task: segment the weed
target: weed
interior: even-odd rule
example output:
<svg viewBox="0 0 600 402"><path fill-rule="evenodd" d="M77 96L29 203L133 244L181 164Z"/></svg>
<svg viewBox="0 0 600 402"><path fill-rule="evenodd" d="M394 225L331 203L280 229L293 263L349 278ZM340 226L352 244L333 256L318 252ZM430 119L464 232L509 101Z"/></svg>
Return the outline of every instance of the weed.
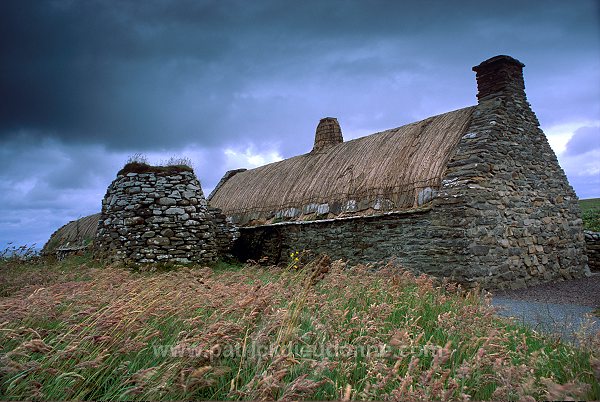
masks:
<svg viewBox="0 0 600 402"><path fill-rule="evenodd" d="M39 250L36 249L36 244L28 245L16 246L12 243L8 243L8 246L4 250L0 250L0 266L10 265L14 265L30 263L35 263L39 259L40 255Z"/></svg>
<svg viewBox="0 0 600 402"><path fill-rule="evenodd" d="M31 254L33 257L26 260L20 258L16 259L8 259L0 260L0 297L9 296L26 288L32 288L54 284L58 282L86 280L90 279L89 273L100 265L94 260L89 252L84 254L71 256L61 261L52 256L47 256L41 257L36 254Z"/></svg>
<svg viewBox="0 0 600 402"><path fill-rule="evenodd" d="M191 159L187 157L181 157L171 156L168 160L164 161L161 161L160 165L165 166L186 166L190 168L193 168L193 163Z"/></svg>
<svg viewBox="0 0 600 402"><path fill-rule="evenodd" d="M582 217L584 225L584 229L597 232L600 232L600 208L596 207L597 208L591 208L586 210L582 213Z"/></svg>
<svg viewBox="0 0 600 402"><path fill-rule="evenodd" d="M118 175L124 175L130 173L170 173L174 174L185 171L193 172L193 164L190 158L184 157L172 157L166 161L161 162L161 164L157 166L153 166L149 164L147 157L139 153L137 153L129 157L125 165L118 173Z"/></svg>

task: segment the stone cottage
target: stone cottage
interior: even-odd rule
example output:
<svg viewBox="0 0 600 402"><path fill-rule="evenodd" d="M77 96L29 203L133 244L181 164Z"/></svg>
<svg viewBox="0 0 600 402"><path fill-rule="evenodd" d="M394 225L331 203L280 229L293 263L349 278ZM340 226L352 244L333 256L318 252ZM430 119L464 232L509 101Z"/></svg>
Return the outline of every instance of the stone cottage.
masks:
<svg viewBox="0 0 600 402"><path fill-rule="evenodd" d="M292 251L306 249L355 262L379 261L392 258L411 270L448 278L467 284L477 281L485 287L521 287L555 279L580 277L587 271L584 236L577 199L526 98L521 62L508 56L496 56L474 67L478 88L477 105L435 116L407 125L346 142L336 118L323 118L317 127L313 149L308 153L253 169L228 172L209 197L210 204L221 209L240 229L240 237L233 249L241 260L268 256L273 263L283 262Z"/></svg>
<svg viewBox="0 0 600 402"><path fill-rule="evenodd" d="M160 174L152 176L119 175L106 194L96 240L104 240L103 250L143 263L155 260L210 261L217 255L231 251L242 261L267 256L272 263L285 262L291 252L306 249L355 262L376 262L392 258L408 269L454 280L468 285L477 282L488 288L521 287L562 278L580 277L588 272L585 241L577 198L558 162L526 98L521 62L508 56L496 56L474 67L477 84L477 105L435 116L407 125L345 142L338 121L330 117L322 119L317 127L313 149L308 153L250 170L238 169L225 174L204 205L200 190L188 199L176 187L180 185L197 192L193 174L158 180ZM193 237L185 228L187 218L200 222ZM205 221L193 219L191 213L203 215ZM174 199L177 205L166 205L165 198ZM114 220L109 214L123 214Z"/></svg>

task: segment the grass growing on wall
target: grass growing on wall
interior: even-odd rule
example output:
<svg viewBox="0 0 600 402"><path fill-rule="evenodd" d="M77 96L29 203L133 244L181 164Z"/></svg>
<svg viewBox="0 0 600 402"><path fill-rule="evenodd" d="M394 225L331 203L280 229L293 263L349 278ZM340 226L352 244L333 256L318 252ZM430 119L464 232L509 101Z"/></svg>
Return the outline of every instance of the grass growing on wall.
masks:
<svg viewBox="0 0 600 402"><path fill-rule="evenodd" d="M129 173L158 173L175 174L181 172L193 172L193 164L190 158L184 157L176 157L174 156L165 161L161 161L160 165L152 165L148 162L148 158L143 154L139 153L135 153L128 158L124 167L116 175L125 175Z"/></svg>
<svg viewBox="0 0 600 402"><path fill-rule="evenodd" d="M376 273L363 266L350 268L323 258L304 265L296 261L286 268L218 264L211 268L182 268L164 273L134 272L114 266L100 267L84 255L53 264L33 263L25 269L8 269L6 262L0 265L1 280L23 285L0 299L0 399L112 399L117 400L230 399L380 399L384 398L467 399L516 399L527 397L546 399L600 399L598 345L587 339L578 349L498 318L477 292L465 292L452 285L436 285L428 276L416 277L391 265ZM37 271L54 278L46 283L19 279ZM83 275L72 276L79 265Z"/></svg>

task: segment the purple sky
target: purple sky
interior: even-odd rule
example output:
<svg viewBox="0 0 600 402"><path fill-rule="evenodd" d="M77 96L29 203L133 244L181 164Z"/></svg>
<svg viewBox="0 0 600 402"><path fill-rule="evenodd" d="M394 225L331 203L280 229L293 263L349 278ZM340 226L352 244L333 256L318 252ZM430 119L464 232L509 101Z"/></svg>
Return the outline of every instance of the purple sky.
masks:
<svg viewBox="0 0 600 402"><path fill-rule="evenodd" d="M599 0L551 1L341 1L325 0L293 1L42 1L0 0L0 250L8 243L43 245L53 231L70 220L97 212L107 187L130 155L141 151L155 164L174 156L190 157L207 195L227 169L259 165L310 151L318 119L327 116L337 117L347 140L475 104L476 82L471 67L496 54L508 54L527 64L524 70L527 95L560 162L580 198L600 197L600 4Z"/></svg>

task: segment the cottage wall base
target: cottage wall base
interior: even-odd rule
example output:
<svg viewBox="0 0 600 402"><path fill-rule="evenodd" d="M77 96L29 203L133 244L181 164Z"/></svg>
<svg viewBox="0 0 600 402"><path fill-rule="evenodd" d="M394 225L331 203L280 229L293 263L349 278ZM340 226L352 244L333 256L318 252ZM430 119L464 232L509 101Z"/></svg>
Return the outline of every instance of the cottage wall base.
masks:
<svg viewBox="0 0 600 402"><path fill-rule="evenodd" d="M493 251L489 246L478 244L467 236L464 228L452 225L466 219L464 214L455 214L452 222L448 222L446 212L441 209L427 209L416 212L320 221L287 223L241 228L240 237L235 244L234 253L240 260L268 258L271 263L286 263L293 251L309 250L315 253L325 253L333 259L342 259L354 263L364 263L394 260L401 266L418 274L424 273L438 277L444 277L468 286L479 284L488 289L519 288L559 279L569 279L581 276L581 271L561 269L557 255L554 262L548 257L539 257L546 260L546 268L528 267L525 263ZM487 264L473 263L484 254L494 258L496 262ZM515 236L514 241L518 243L518 239L528 239L528 234L521 230L521 237ZM546 250L551 252L551 246L546 245Z"/></svg>

